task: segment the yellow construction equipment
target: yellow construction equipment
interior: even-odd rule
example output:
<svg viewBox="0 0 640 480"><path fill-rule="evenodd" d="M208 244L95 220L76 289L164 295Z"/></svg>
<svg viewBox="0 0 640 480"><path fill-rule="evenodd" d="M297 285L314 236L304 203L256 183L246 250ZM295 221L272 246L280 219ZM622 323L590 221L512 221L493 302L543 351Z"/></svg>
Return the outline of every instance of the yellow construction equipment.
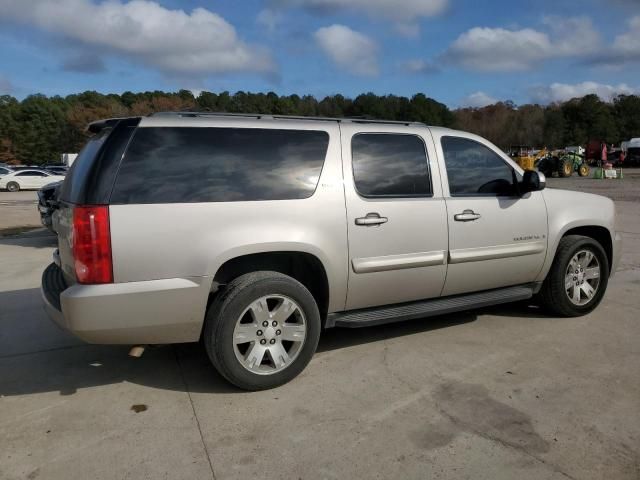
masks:
<svg viewBox="0 0 640 480"><path fill-rule="evenodd" d="M514 159L523 170L534 170L537 162L541 159L547 156L548 152L546 147L538 151L535 155L531 155L532 148L528 146L510 146L509 153L510 157Z"/></svg>

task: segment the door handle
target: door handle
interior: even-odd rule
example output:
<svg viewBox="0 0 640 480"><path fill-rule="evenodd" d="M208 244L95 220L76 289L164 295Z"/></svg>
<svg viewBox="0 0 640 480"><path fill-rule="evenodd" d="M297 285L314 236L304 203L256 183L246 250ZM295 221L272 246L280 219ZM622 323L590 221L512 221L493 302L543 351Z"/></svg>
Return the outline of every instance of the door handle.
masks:
<svg viewBox="0 0 640 480"><path fill-rule="evenodd" d="M456 214L454 216L454 220L463 222L474 221L480 218L481 216L482 215L476 213L472 210L469 209L465 209L462 213Z"/></svg>
<svg viewBox="0 0 640 480"><path fill-rule="evenodd" d="M377 213L368 213L365 217L355 218L355 224L361 226L374 226L383 224L389 221L387 217L382 217Z"/></svg>

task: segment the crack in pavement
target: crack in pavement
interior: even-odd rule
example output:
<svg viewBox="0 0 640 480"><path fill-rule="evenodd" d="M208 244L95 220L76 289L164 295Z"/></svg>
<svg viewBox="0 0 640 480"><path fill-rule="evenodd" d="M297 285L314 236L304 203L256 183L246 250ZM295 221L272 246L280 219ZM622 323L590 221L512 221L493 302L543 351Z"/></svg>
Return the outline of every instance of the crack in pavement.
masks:
<svg viewBox="0 0 640 480"><path fill-rule="evenodd" d="M216 480L216 477L214 469L208 449L204 439L202 430L199 419L197 415L191 394L188 384L185 377L176 347L172 346L174 354L185 390L188 396L191 407L196 423L204 451L207 458L213 480Z"/></svg>

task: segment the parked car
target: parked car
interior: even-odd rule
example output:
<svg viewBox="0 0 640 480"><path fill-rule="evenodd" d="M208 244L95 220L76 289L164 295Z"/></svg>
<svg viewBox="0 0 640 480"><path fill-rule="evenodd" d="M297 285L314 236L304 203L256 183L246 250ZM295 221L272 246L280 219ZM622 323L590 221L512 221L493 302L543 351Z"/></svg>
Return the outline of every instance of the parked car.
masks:
<svg viewBox="0 0 640 480"><path fill-rule="evenodd" d="M55 233L52 223L52 214L58 207L58 199L60 188L63 182L61 181L48 184L39 189L37 193L38 199L38 209L40 216L42 225L54 233Z"/></svg>
<svg viewBox="0 0 640 480"><path fill-rule="evenodd" d="M630 166L635 166L640 165L640 138L632 138L628 143L627 147L627 151L625 163Z"/></svg>
<svg viewBox="0 0 640 480"><path fill-rule="evenodd" d="M60 175L66 175L68 171L68 167L64 166L45 166L44 169L45 170L52 173Z"/></svg>
<svg viewBox="0 0 640 480"><path fill-rule="evenodd" d="M0 166L0 177L1 177L8 174L13 172L13 170L9 167L4 166Z"/></svg>
<svg viewBox="0 0 640 480"><path fill-rule="evenodd" d="M10 168L15 171L36 169L41 171L42 167L43 166L35 165L14 165Z"/></svg>
<svg viewBox="0 0 640 480"><path fill-rule="evenodd" d="M60 248L43 274L42 289L46 309L53 320L89 343L137 345L132 353L138 354L142 345L202 341L215 368L231 383L248 390L271 388L291 380L305 368L314 353L322 328L354 328L412 319L538 297L548 311L560 316L582 316L598 306L620 259L621 237L614 229L614 203L606 197L546 188L544 174L523 170L498 148L478 135L416 123L272 116L181 113L99 121L90 125L91 137L60 189L60 207L52 216Z"/></svg>
<svg viewBox="0 0 640 480"><path fill-rule="evenodd" d="M0 178L0 189L5 189L11 192L15 192L21 190L36 190L50 183L59 181L64 179L64 176L58 175L43 170L27 169L12 172Z"/></svg>

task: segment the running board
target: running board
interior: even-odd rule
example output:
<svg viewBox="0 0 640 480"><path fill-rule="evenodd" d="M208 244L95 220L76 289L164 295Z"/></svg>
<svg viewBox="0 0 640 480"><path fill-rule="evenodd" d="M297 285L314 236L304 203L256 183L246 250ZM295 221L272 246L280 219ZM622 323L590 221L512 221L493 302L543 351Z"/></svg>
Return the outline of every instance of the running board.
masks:
<svg viewBox="0 0 640 480"><path fill-rule="evenodd" d="M523 285L467 294L426 300L395 305L332 313L328 315L325 328L338 327L355 328L372 326L451 313L529 299L533 296L535 289L534 285Z"/></svg>

